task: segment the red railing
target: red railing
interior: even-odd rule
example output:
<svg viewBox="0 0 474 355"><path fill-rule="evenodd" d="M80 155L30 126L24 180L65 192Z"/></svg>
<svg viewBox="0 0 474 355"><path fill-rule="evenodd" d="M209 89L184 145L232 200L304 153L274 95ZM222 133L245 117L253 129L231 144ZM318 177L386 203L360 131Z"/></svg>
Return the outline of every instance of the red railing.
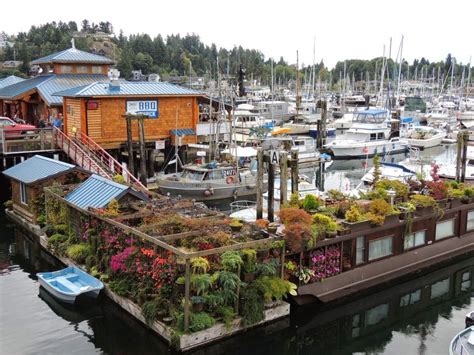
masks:
<svg viewBox="0 0 474 355"><path fill-rule="evenodd" d="M111 175L119 174L123 176L128 183L142 190L147 190L145 186L134 176L119 162L114 158L105 150L101 146L88 136L78 130L77 134L79 137L80 144L84 145L90 153L94 155L97 162L99 162L110 171Z"/></svg>
<svg viewBox="0 0 474 355"><path fill-rule="evenodd" d="M54 138L55 144L67 154L76 164L85 169L107 178L112 179L113 176L106 171L88 154L77 144L60 130L54 127Z"/></svg>

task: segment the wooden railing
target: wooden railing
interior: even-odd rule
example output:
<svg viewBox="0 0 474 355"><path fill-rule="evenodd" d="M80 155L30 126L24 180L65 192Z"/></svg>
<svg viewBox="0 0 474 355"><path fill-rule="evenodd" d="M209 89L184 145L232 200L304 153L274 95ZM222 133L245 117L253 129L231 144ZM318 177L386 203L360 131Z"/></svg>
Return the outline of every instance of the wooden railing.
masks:
<svg viewBox="0 0 474 355"><path fill-rule="evenodd" d="M41 152L53 151L57 150L55 143L54 134L53 130L50 128L38 128L36 129L31 129L24 133L13 136L11 132L5 132L4 129L0 129L0 154L4 155Z"/></svg>

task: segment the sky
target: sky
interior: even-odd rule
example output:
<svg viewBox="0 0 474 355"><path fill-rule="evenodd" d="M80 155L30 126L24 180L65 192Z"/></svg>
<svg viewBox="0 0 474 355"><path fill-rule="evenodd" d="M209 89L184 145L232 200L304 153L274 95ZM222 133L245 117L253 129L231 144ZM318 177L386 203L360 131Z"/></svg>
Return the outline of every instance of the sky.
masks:
<svg viewBox="0 0 474 355"><path fill-rule="evenodd" d="M298 50L300 63L313 64L313 46L315 42L315 62L323 60L331 69L339 59L370 59L382 55L385 47L385 54L389 56L389 44L392 37L391 59L397 59L402 34L404 36L403 55L410 63L416 58L424 57L432 61L444 60L449 52L460 62L467 64L474 55L474 0L455 0L445 1L407 0L388 1L380 0L329 0L321 1L243 0L233 1L219 0L132 1L114 0L81 0L77 2L50 0L37 1L23 0L21 6L28 11L17 10L22 16L2 16L0 30L10 34L28 30L31 26L53 21L75 21L79 24L85 17L91 22L110 21L117 35L121 28L125 34L147 33L153 36L160 35L196 33L206 45L215 42L218 47L232 48L235 44L251 49L259 49L267 58L272 57L277 61L282 55L288 63L295 63Z"/></svg>

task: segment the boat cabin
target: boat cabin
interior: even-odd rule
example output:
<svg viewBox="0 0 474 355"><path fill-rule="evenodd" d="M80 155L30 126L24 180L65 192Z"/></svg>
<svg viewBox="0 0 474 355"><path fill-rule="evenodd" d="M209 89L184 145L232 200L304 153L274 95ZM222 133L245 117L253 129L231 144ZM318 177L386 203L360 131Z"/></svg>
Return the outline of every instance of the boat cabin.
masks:
<svg viewBox="0 0 474 355"><path fill-rule="evenodd" d="M388 112L385 110L377 110L371 109L373 110L367 110L361 111L354 113L352 121L355 123L374 124L380 124L386 121L388 116Z"/></svg>
<svg viewBox="0 0 474 355"><path fill-rule="evenodd" d="M199 181L213 181L218 182L221 180L228 184L233 183L237 177L237 168L234 166L220 167L212 163L207 164L202 167L190 166L185 166L181 174L181 178L190 180Z"/></svg>

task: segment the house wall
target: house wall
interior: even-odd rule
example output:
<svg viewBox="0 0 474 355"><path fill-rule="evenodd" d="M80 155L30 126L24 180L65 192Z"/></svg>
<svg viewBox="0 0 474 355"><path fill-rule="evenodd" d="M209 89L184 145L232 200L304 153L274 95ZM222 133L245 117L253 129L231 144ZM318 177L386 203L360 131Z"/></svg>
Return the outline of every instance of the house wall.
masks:
<svg viewBox="0 0 474 355"><path fill-rule="evenodd" d="M77 64L66 63L62 64L55 64L53 70L54 74L97 74L108 75L109 65L85 64Z"/></svg>
<svg viewBox="0 0 474 355"><path fill-rule="evenodd" d="M86 109L87 130L87 134L104 147L110 149L118 148L122 144L127 143L127 132L125 115L127 98L97 98L93 99L82 99L82 107L86 108L86 101L95 101L100 104L97 110ZM171 135L170 130L178 128L189 128L196 129L199 114L198 109L197 97L178 97L162 97L130 98L130 100L158 100L159 104L159 117L156 119L145 119L145 141L154 141L164 139L171 139L171 143L175 144ZM139 138L137 121L132 121L132 134L135 141ZM182 144L196 143L196 136L185 136L182 140ZM68 118L66 119L72 123L75 118ZM73 99L64 99L68 102Z"/></svg>
<svg viewBox="0 0 474 355"><path fill-rule="evenodd" d="M82 107L82 103L80 99L64 98L64 127L66 134L70 136L74 136L73 128L80 130L84 130L83 123L83 118L84 113Z"/></svg>

